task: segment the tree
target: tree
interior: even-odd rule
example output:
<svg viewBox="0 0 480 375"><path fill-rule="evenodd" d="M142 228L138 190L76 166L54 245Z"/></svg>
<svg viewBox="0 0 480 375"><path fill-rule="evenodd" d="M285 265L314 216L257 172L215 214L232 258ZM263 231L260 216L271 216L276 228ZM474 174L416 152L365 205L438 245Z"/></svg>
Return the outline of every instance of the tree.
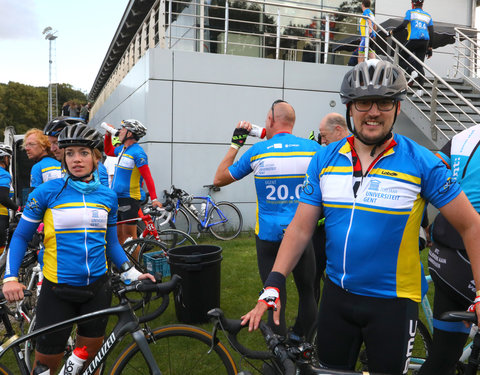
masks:
<svg viewBox="0 0 480 375"><path fill-rule="evenodd" d="M17 134L23 134L29 129L34 127L43 129L48 119L48 87L36 87L10 81L8 84L0 84L0 133L2 133L7 126L13 126ZM80 91L74 90L70 84L60 84L58 88L59 104L70 99L82 104L86 103L87 99L86 95Z"/></svg>

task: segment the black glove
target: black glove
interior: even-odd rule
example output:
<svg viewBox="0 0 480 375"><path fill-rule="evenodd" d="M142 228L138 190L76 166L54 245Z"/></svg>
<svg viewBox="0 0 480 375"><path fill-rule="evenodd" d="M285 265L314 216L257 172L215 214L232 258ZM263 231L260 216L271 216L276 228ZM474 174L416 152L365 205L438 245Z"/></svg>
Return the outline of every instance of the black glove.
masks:
<svg viewBox="0 0 480 375"><path fill-rule="evenodd" d="M248 136L249 132L244 128L236 128L234 131L231 142L231 147L238 149L243 146Z"/></svg>
<svg viewBox="0 0 480 375"><path fill-rule="evenodd" d="M430 58L431 57L432 57L433 52L432 47L430 47L427 49L426 56Z"/></svg>

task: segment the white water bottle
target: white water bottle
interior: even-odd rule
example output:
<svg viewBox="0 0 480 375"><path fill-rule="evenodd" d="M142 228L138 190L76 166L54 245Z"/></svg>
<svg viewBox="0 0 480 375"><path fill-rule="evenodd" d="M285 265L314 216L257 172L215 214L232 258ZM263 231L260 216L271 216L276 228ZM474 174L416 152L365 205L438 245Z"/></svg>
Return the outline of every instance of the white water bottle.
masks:
<svg viewBox="0 0 480 375"><path fill-rule="evenodd" d="M190 204L189 209L196 215L198 215L198 211L194 205L192 204Z"/></svg>
<svg viewBox="0 0 480 375"><path fill-rule="evenodd" d="M265 137L266 133L266 129L257 125L251 124L252 125L252 129L250 130L249 135L263 139Z"/></svg>
<svg viewBox="0 0 480 375"><path fill-rule="evenodd" d="M200 213L200 217L203 217L205 214L206 207L206 203L204 202L202 202L201 207Z"/></svg>
<svg viewBox="0 0 480 375"><path fill-rule="evenodd" d="M103 122L99 125L113 136L116 136L118 132L119 131L105 122Z"/></svg>
<svg viewBox="0 0 480 375"><path fill-rule="evenodd" d="M60 371L58 375L78 375L82 369L83 365L88 357L88 354L86 350L86 346L80 348L76 347L72 353L66 361L63 367Z"/></svg>

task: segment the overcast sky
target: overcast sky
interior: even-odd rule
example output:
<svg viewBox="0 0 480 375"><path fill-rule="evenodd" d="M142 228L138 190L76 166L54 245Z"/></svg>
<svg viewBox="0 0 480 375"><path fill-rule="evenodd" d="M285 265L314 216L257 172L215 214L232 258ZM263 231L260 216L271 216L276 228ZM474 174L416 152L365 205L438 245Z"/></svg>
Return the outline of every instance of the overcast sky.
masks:
<svg viewBox="0 0 480 375"><path fill-rule="evenodd" d="M7 83L13 81L35 86L47 86L49 81L49 43L41 32L49 25L57 32L58 39L51 44L56 46L56 78L53 70L52 81L71 84L75 88L89 93L129 0L0 0L0 83Z"/></svg>

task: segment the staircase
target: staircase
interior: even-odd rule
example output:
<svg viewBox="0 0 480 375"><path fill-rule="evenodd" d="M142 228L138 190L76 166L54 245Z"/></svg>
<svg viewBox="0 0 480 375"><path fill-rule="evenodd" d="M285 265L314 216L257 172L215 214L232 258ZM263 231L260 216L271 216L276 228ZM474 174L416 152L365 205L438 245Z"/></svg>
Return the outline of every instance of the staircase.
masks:
<svg viewBox="0 0 480 375"><path fill-rule="evenodd" d="M432 141L433 147L439 149L450 139L456 134L464 129L480 123L480 114L468 105L453 91L442 83L432 79L429 83L427 80L423 87L424 95L419 97L414 94L419 88L416 83L409 89L407 98L402 105L402 110L412 121L424 135ZM455 79L448 79L443 79L456 91L476 107L480 109L480 95L473 87L463 79L459 78Z"/></svg>

